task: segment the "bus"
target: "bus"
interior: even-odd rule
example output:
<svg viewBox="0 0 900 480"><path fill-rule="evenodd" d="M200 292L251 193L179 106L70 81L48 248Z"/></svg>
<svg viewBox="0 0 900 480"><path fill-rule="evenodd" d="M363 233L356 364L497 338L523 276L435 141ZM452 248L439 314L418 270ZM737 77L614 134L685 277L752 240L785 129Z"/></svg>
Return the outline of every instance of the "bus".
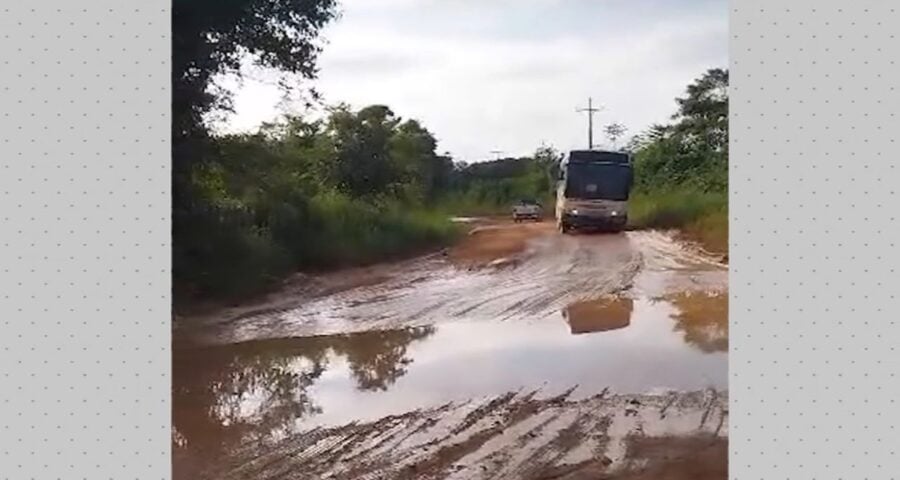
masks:
<svg viewBox="0 0 900 480"><path fill-rule="evenodd" d="M565 160L561 163L557 188L556 213L557 228L564 234L573 230L587 228L617 232L623 231L627 223L627 204L634 180L632 154L624 152L589 150L578 150L570 152Z"/></svg>

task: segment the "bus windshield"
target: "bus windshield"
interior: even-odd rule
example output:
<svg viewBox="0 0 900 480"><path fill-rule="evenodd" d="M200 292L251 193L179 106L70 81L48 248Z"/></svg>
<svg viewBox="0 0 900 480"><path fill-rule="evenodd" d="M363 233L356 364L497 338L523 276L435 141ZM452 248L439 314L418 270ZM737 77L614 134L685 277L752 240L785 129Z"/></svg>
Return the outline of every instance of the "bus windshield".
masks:
<svg viewBox="0 0 900 480"><path fill-rule="evenodd" d="M574 163L567 166L565 197L576 199L598 199L618 201L624 201L628 199L631 186L631 167L627 165L588 163Z"/></svg>

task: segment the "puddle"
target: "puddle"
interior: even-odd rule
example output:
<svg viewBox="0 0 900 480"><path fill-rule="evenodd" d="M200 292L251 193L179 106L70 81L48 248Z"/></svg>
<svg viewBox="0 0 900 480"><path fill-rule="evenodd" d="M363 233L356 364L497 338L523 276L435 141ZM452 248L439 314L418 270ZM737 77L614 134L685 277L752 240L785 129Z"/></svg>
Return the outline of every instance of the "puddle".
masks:
<svg viewBox="0 0 900 480"><path fill-rule="evenodd" d="M625 297L607 297L599 299L577 302L570 305L563 309L562 314L569 324L571 334L577 334L590 333L621 329L629 326L633 309L633 300Z"/></svg>
<svg viewBox="0 0 900 480"><path fill-rule="evenodd" d="M727 387L727 301L713 295L688 294L655 300L608 299L571 305L558 315L538 322L446 322L439 325L328 336L256 341L233 345L175 351L174 360L174 425L182 442L194 448L215 450L244 441L276 438L309 428L371 420L412 410L506 392L540 388L548 395L579 385L575 395L592 395L607 389L614 393L638 393Z"/></svg>
<svg viewBox="0 0 900 480"><path fill-rule="evenodd" d="M705 352L728 352L728 293L723 292L686 291L675 294L670 294L665 297L678 311L672 316L676 322L676 329L682 333L685 342Z"/></svg>

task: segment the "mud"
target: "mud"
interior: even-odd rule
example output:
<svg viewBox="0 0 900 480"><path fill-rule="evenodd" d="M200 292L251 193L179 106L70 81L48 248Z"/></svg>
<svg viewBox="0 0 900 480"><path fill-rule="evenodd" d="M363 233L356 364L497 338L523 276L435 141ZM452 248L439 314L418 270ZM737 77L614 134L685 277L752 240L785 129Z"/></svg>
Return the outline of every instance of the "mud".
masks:
<svg viewBox="0 0 900 480"><path fill-rule="evenodd" d="M503 224L478 227L471 230L466 237L457 245L449 250L449 259L457 266L465 268L482 268L488 266L506 265L521 262L522 256L526 254L528 245L535 237L552 234L554 230L553 224L547 222L512 224Z"/></svg>
<svg viewBox="0 0 900 480"><path fill-rule="evenodd" d="M321 294L329 285L349 282L334 277L356 277L354 271L324 276L259 308L240 307L183 323L208 327L203 331L191 331L193 339L206 343L233 343L257 339L323 335L378 329L395 329L410 326L437 324L450 321L505 321L540 322L557 315L565 307L576 302L625 293L635 288L645 288L650 296L703 287L706 283L720 285L728 275L724 267L676 245L664 234L631 232L622 235L568 236L553 234L531 236L521 261L495 268L461 269L443 255L434 255L382 269L380 283ZM644 269L650 274L650 282L639 286L635 276ZM544 225L524 225L518 228L542 229Z"/></svg>
<svg viewBox="0 0 900 480"><path fill-rule="evenodd" d="M194 478L243 479L295 478L300 479L339 478L379 479L447 478L452 479L525 478L653 478L686 479L722 478L727 442L727 397L713 390L666 395L611 395L603 393L579 400L570 399L567 392L552 398L537 398L537 392L510 394L439 406L386 417L374 421L327 428L318 428L285 437L273 443L251 441L238 446L221 462L193 470Z"/></svg>
<svg viewBox="0 0 900 480"><path fill-rule="evenodd" d="M483 227L450 251L394 264L295 279L279 292L257 303L207 313L187 323L198 327L174 332L174 478L727 478L727 265L663 232L563 236L541 223Z"/></svg>

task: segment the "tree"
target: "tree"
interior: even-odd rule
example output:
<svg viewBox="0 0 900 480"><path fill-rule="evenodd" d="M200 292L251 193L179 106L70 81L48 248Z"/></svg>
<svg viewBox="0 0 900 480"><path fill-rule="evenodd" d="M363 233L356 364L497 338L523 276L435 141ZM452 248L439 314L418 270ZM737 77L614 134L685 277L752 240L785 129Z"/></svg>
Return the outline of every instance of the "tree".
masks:
<svg viewBox="0 0 900 480"><path fill-rule="evenodd" d="M390 140L390 155L392 159L392 165L399 173L397 180L410 186L415 185L414 189L407 188L406 191L416 196L415 200L430 199L449 174L448 167L443 158L438 156L435 151L437 142L433 135L416 120L406 120L397 127Z"/></svg>
<svg viewBox="0 0 900 480"><path fill-rule="evenodd" d="M621 124L617 123L612 123L604 126L604 131L609 138L615 149L617 140L623 136L627 130L625 126Z"/></svg>
<svg viewBox="0 0 900 480"><path fill-rule="evenodd" d="M325 133L331 140L335 156L335 176L333 180L341 191L354 196L370 195L385 192L390 184L398 181L399 173L392 163L389 152L389 143L394 132L400 121L388 107L379 105L370 106L354 113L347 105L340 105L331 109Z"/></svg>
<svg viewBox="0 0 900 480"><path fill-rule="evenodd" d="M672 119L676 121L675 128L676 132L684 137L685 141L695 143L700 148L711 150L717 152L724 152L727 147L728 137L728 83L729 75L727 70L717 68L709 70L702 76L687 87L686 96L676 99L679 109Z"/></svg>
<svg viewBox="0 0 900 480"><path fill-rule="evenodd" d="M544 145L535 150L534 158L539 164L546 167L550 167L554 165L558 165L563 158L563 154L553 147Z"/></svg>
<svg viewBox="0 0 900 480"><path fill-rule="evenodd" d="M259 221L266 209L253 209L233 198L227 198L227 176L221 164L223 147L208 132L204 119L213 111L227 111L230 107L230 93L214 83L223 74L241 75L241 66L248 63L308 79L315 77L315 64L320 48L316 41L319 31L336 16L336 0L174 0L172 7L172 201L173 275L177 291L193 291L198 284L210 284L225 277L214 269L225 258L238 259L245 271L235 274L239 269L231 269L235 277L252 278L267 276L282 264L282 251L270 245L269 232L254 225L252 230L247 226ZM263 260L249 257L247 251L267 249ZM258 185L255 189L258 194L263 189Z"/></svg>
<svg viewBox="0 0 900 480"><path fill-rule="evenodd" d="M242 62L248 59L257 65L312 78L316 73L315 62L320 49L315 40L319 32L335 15L336 0L174 0L172 15L173 54L172 59L173 109L176 113L173 129L182 136L202 124L202 116L215 107L227 106L228 92L210 90L214 76L225 73L240 74Z"/></svg>
<svg viewBox="0 0 900 480"><path fill-rule="evenodd" d="M174 0L172 12L172 100L173 184L175 208L189 202L192 165L202 161L213 153L207 141L208 134L204 121L205 115L216 109L229 109L230 93L214 85L214 77L223 74L240 75L242 62L250 60L254 64L311 79L316 73L315 62L320 49L315 40L322 28L335 17L336 0Z"/></svg>
<svg viewBox="0 0 900 480"><path fill-rule="evenodd" d="M548 181L548 185L554 185L559 175L560 164L564 157L564 155L553 147L551 146L543 146L538 148L534 155L535 161L545 170Z"/></svg>
<svg viewBox="0 0 900 480"><path fill-rule="evenodd" d="M653 125L636 140L637 152L635 164L637 181L640 188L649 189L686 185L702 191L723 191L727 189L728 137L728 70L711 69L687 86L684 96L676 99L678 110L672 117L673 124L665 125Z"/></svg>

